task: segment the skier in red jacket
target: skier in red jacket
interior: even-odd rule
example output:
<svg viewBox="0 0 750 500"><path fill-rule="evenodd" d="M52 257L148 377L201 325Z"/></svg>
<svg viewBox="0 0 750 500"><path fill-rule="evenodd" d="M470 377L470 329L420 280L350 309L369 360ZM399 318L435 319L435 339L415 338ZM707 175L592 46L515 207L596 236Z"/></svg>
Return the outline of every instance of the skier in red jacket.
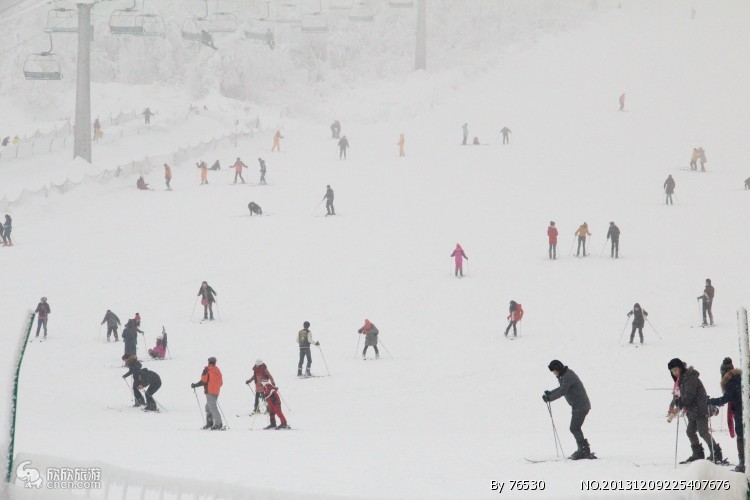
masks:
<svg viewBox="0 0 750 500"><path fill-rule="evenodd" d="M245 382L249 385L255 381L256 389L254 407L254 413L260 413L259 408L259 400L264 397L262 382L270 380L271 384L276 384L266 365L261 359L257 359L253 368L253 376Z"/></svg>
<svg viewBox="0 0 750 500"><path fill-rule="evenodd" d="M549 259L556 259L556 251L558 232L554 221L550 221L550 224L547 230L547 232L549 243Z"/></svg>
<svg viewBox="0 0 750 500"><path fill-rule="evenodd" d="M263 390L266 402L268 406L270 418L270 424L264 429L289 429L286 419L282 412L280 396L276 387L270 380L263 381ZM275 419L276 414L280 417L281 424L277 427Z"/></svg>
<svg viewBox="0 0 750 500"><path fill-rule="evenodd" d="M509 309L509 314L506 319L510 320L505 331L506 338L512 326L513 330L513 337L517 337L516 323L522 319L524 312L521 305L511 299Z"/></svg>

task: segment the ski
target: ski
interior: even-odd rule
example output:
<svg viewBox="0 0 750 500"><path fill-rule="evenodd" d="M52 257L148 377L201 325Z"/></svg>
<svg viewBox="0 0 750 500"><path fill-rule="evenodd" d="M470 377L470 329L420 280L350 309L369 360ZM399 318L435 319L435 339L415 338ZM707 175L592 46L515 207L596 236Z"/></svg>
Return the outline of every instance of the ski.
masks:
<svg viewBox="0 0 750 500"><path fill-rule="evenodd" d="M301 376L297 376L298 379L317 378L321 378L326 376L324 375L303 375Z"/></svg>
<svg viewBox="0 0 750 500"><path fill-rule="evenodd" d="M563 459L561 458L550 459L536 460L529 459L524 457L524 461L525 460L530 463L534 464L550 462L554 462L563 461Z"/></svg>

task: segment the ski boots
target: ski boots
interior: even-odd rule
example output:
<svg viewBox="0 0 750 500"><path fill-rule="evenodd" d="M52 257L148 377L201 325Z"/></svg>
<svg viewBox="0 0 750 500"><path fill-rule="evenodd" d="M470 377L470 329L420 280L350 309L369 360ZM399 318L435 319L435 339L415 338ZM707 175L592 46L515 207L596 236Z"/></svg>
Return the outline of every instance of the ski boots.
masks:
<svg viewBox="0 0 750 500"><path fill-rule="evenodd" d="M286 424L282 424L275 428L278 430L286 429L290 429L290 427Z"/></svg>
<svg viewBox="0 0 750 500"><path fill-rule="evenodd" d="M715 463L721 463L723 460L723 456L721 448L718 443L714 443L713 449L713 453L706 459Z"/></svg>
<svg viewBox="0 0 750 500"><path fill-rule="evenodd" d="M702 444L696 445L691 445L691 447L693 454L684 461L680 463L684 464L692 462L696 460L703 459L705 458L704 450Z"/></svg>
<svg viewBox="0 0 750 500"><path fill-rule="evenodd" d="M276 429L277 427L275 423L272 423L270 424L263 429L265 430Z"/></svg>
<svg viewBox="0 0 750 500"><path fill-rule="evenodd" d="M593 458L591 453L589 444L587 440L585 440L578 444L578 450L571 455L569 459L575 460L586 459Z"/></svg>

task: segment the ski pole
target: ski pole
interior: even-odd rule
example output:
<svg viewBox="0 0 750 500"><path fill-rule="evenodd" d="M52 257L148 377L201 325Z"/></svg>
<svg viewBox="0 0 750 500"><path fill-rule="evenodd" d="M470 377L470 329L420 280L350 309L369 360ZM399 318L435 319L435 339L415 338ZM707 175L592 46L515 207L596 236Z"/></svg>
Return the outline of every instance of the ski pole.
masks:
<svg viewBox="0 0 750 500"><path fill-rule="evenodd" d="M713 437L712 423L711 425L712 416L710 412L710 407L709 409L707 404L708 414L708 419L709 435L711 439L711 441L710 445L712 462L716 464L716 458L714 450L715 450L715 445L714 447L715 441Z"/></svg>
<svg viewBox="0 0 750 500"><path fill-rule="evenodd" d="M573 247L575 246L576 238L575 234L569 252L569 256L573 255L572 254Z"/></svg>
<svg viewBox="0 0 750 500"><path fill-rule="evenodd" d="M283 403L287 408L287 409L290 413L292 411L291 409L286 402L286 401L277 389L277 393L280 397Z"/></svg>
<svg viewBox="0 0 750 500"><path fill-rule="evenodd" d="M165 412L169 410L152 396L152 398L156 404L157 405L163 410L165 411Z"/></svg>
<svg viewBox="0 0 750 500"><path fill-rule="evenodd" d="M327 365L325 358L323 354L322 349L318 343L317 346L321 355L321 357L324 363L324 365L326 368L328 376L330 376L330 372Z"/></svg>
<svg viewBox="0 0 750 500"><path fill-rule="evenodd" d="M620 345L622 345L622 336L623 336L626 329L629 321L630 321L630 317L629 315L626 319L626 321L621 333L619 341Z"/></svg>
<svg viewBox="0 0 750 500"><path fill-rule="evenodd" d="M325 198L324 198L320 200L320 201L315 207L311 213L311 215L315 215L315 213L318 209L322 203Z"/></svg>
<svg viewBox="0 0 750 500"><path fill-rule="evenodd" d="M646 319L646 320L648 323L652 328L656 334L659 339L662 340L663 340L656 329L653 325L648 318L647 316Z"/></svg>
<svg viewBox="0 0 750 500"><path fill-rule="evenodd" d="M359 354L359 347L361 339L361 337L359 333L358 334L358 341L354 359L356 359L358 354Z"/></svg>
<svg viewBox="0 0 750 500"><path fill-rule="evenodd" d="M603 247L600 253L600 256L604 254L603 253L606 248L606 246L609 240L607 238L607 241L606 239Z"/></svg>
<svg viewBox="0 0 750 500"><path fill-rule="evenodd" d="M102 326L104 325L100 324L100 327L98 337L99 342L102 342Z"/></svg>
<svg viewBox="0 0 750 500"><path fill-rule="evenodd" d="M702 308L700 303L698 304L699 308L699 316L701 319L702 325L704 321L704 317ZM700 298L697 299L700 300Z"/></svg>
<svg viewBox="0 0 750 500"><path fill-rule="evenodd" d="M218 401L218 397L216 402L224 424L224 427L228 429L227 420L226 416L225 416L220 404Z"/></svg>
<svg viewBox="0 0 750 500"><path fill-rule="evenodd" d="M220 322L222 321L221 319L220 310L218 305L218 301L215 301L214 303L216 306L217 312L217 316Z"/></svg>
<svg viewBox="0 0 750 500"><path fill-rule="evenodd" d="M123 381L126 385L126 387L134 403L135 403L135 397L134 392L133 392L125 379L123 379Z"/></svg>
<svg viewBox="0 0 750 500"><path fill-rule="evenodd" d="M558 458L561 453L563 457L567 462L567 459L563 450L562 445L559 438L554 421L553 415L551 409L551 402L547 401L548 412L550 416L553 432L553 436L555 440L556 452ZM559 454L558 451L558 445L559 447Z"/></svg>
<svg viewBox="0 0 750 500"><path fill-rule="evenodd" d="M196 297L194 304L193 310L192 310L190 319L191 323L193 320L195 308L196 308L198 300L198 297Z"/></svg>
<svg viewBox="0 0 750 500"><path fill-rule="evenodd" d="M379 342L389 355L392 359L395 359L391 354L383 342L382 339L378 339Z"/></svg>
<svg viewBox="0 0 750 500"><path fill-rule="evenodd" d="M676 431L675 448L675 469L677 468L678 460L677 455L678 457L678 449L679 433L679 429L680 419L678 416L677 421Z"/></svg>
<svg viewBox="0 0 750 500"><path fill-rule="evenodd" d="M207 425L205 419L203 415L203 410L201 407L199 399L195 388L193 388L195 397L196 397L196 401L198 405L199 409L199 412L201 416L201 419L204 424L204 426Z"/></svg>

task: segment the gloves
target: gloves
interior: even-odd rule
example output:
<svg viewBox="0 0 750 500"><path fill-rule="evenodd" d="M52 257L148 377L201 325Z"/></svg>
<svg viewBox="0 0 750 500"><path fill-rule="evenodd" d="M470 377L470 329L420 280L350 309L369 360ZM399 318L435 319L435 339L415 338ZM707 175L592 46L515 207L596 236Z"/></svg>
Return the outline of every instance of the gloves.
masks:
<svg viewBox="0 0 750 500"><path fill-rule="evenodd" d="M193 383L191 383L191 388L195 389L195 388L199 386L199 384Z"/></svg>
<svg viewBox="0 0 750 500"><path fill-rule="evenodd" d="M127 378L128 375L126 374L122 376L123 379Z"/></svg>
<svg viewBox="0 0 750 500"><path fill-rule="evenodd" d="M719 413L719 409L717 406L711 405L708 408L709 416L717 416Z"/></svg>
<svg viewBox="0 0 750 500"><path fill-rule="evenodd" d="M318 341L316 341L315 344L316 346L320 346L320 342Z"/></svg>
<svg viewBox="0 0 750 500"><path fill-rule="evenodd" d="M248 380L245 382L248 386L251 382L251 380Z"/></svg>
<svg viewBox="0 0 750 500"><path fill-rule="evenodd" d="M549 401L549 398L547 394L546 393L542 395L542 400L546 403L550 402Z"/></svg>

